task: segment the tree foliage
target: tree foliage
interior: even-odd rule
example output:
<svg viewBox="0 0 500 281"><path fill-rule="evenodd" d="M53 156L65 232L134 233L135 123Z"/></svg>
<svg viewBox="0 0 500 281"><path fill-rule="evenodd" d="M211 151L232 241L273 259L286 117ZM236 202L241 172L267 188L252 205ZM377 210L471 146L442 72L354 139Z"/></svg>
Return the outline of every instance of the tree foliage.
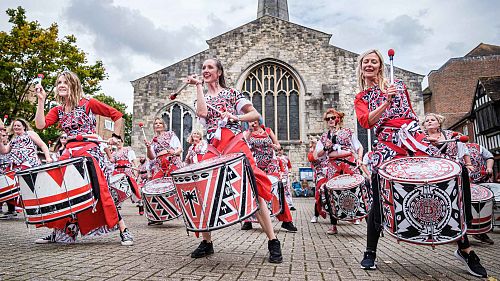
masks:
<svg viewBox="0 0 500 281"><path fill-rule="evenodd" d="M129 145L131 144L131 136L132 120L132 116L131 114L126 112L127 107L124 103L116 101L113 97L105 95L106 94L100 93L93 96L96 99L116 109L122 113L123 113L124 125L124 145L128 146Z"/></svg>
<svg viewBox="0 0 500 281"><path fill-rule="evenodd" d="M65 70L71 70L79 76L85 93L91 95L100 90L100 82L107 77L103 64L100 60L90 65L85 53L76 46L76 36L70 35L60 39L58 26L55 22L47 28L42 28L37 21L27 21L26 12L21 6L16 9L8 9L6 12L12 25L10 32L0 31L0 113L9 115L9 119L20 117L30 121L34 120L37 99L32 90L33 79L40 73L45 76L42 83L48 94L45 107L46 111L53 105L55 80L58 74ZM46 141L52 139L58 133L56 129L41 132L42 139Z"/></svg>

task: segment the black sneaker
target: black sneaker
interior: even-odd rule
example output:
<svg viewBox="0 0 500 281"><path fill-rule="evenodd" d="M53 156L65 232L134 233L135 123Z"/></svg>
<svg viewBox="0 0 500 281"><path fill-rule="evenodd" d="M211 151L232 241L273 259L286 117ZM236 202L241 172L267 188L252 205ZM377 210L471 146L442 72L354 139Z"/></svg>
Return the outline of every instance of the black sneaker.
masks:
<svg viewBox="0 0 500 281"><path fill-rule="evenodd" d="M250 222L244 222L242 226L241 225L241 230L249 230L253 229L252 223Z"/></svg>
<svg viewBox="0 0 500 281"><path fill-rule="evenodd" d="M281 228L283 228L289 232L297 232L297 228L294 226L293 222L283 222L281 226Z"/></svg>
<svg viewBox="0 0 500 281"><path fill-rule="evenodd" d="M52 233L46 237L42 238L40 238L36 240L35 241L36 244L44 244L55 243L55 234L54 232Z"/></svg>
<svg viewBox="0 0 500 281"><path fill-rule="evenodd" d="M363 259L360 264L361 264L361 268L365 270L375 270L376 268L376 252L370 251L366 251L365 250Z"/></svg>
<svg viewBox="0 0 500 281"><path fill-rule="evenodd" d="M148 224L148 226L155 225L161 225L164 223L160 221L149 221Z"/></svg>
<svg viewBox="0 0 500 281"><path fill-rule="evenodd" d="M292 211L296 211L296 208L294 207L290 207L291 212Z"/></svg>
<svg viewBox="0 0 500 281"><path fill-rule="evenodd" d="M490 238L489 237L486 233L482 233L484 234L474 235L473 236L474 238L482 242L487 243L491 245L495 244L494 243L494 241Z"/></svg>
<svg viewBox="0 0 500 281"><path fill-rule="evenodd" d="M487 276L487 272L485 268L480 264L480 260L478 256L476 255L474 251L470 251L469 254L468 254L457 249L454 254L455 254L456 258L460 260L465 266L466 264L467 269L471 275L478 277L486 278Z"/></svg>
<svg viewBox="0 0 500 281"><path fill-rule="evenodd" d="M130 246L134 244L133 237L129 230L126 227L125 230L122 232L120 232L121 241L121 245L126 246Z"/></svg>
<svg viewBox="0 0 500 281"><path fill-rule="evenodd" d="M214 254L213 243L211 242L209 243L205 240L203 240L200 244L197 249L196 249L191 253L191 257L194 258L200 258L208 256Z"/></svg>
<svg viewBox="0 0 500 281"><path fill-rule="evenodd" d="M281 249L280 242L278 239L268 240L269 257L268 260L271 263L282 263L283 260L282 255Z"/></svg>

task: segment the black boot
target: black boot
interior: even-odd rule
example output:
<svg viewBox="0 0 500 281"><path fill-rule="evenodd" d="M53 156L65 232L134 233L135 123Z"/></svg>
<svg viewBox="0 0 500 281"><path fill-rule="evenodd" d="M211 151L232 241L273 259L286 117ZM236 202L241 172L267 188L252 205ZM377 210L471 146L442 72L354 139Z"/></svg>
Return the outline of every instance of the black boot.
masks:
<svg viewBox="0 0 500 281"><path fill-rule="evenodd" d="M270 263L282 263L283 260L282 255L281 249L280 242L278 239L268 240L269 258L270 259L268 259Z"/></svg>
<svg viewBox="0 0 500 281"><path fill-rule="evenodd" d="M214 253L213 244L212 242L208 243L207 242L206 240L203 240L195 251L192 252L191 255L192 258L200 258L205 257Z"/></svg>

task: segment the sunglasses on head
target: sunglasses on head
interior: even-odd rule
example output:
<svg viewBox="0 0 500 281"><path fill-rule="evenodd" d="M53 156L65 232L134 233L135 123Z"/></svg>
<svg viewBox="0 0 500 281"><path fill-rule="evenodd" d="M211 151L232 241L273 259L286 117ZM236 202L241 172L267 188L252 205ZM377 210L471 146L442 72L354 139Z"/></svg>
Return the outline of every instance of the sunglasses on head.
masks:
<svg viewBox="0 0 500 281"><path fill-rule="evenodd" d="M338 117L334 116L331 116L333 117L327 117L323 120L327 121L334 120Z"/></svg>

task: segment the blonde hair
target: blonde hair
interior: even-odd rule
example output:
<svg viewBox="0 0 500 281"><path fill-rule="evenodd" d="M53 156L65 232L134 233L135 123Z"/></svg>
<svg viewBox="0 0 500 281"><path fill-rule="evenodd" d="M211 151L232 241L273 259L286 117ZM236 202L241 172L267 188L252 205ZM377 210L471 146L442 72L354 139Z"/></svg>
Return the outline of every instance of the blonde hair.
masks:
<svg viewBox="0 0 500 281"><path fill-rule="evenodd" d="M33 130L30 125L27 121L21 118L17 118L13 120L9 128L8 133L10 134L14 134L13 128L15 123L16 122L20 122L24 128L25 132L29 131L33 131Z"/></svg>
<svg viewBox="0 0 500 281"><path fill-rule="evenodd" d="M358 56L357 63L356 74L357 72L358 87L360 91L364 91L368 88L366 84L365 85L364 77L362 73L362 62L364 58L368 55L373 53L377 55L380 63L379 73L377 75L377 80L379 88L383 91L385 91L386 87L387 81L385 77L385 65L382 54L377 50L376 49L372 49L367 51Z"/></svg>
<svg viewBox="0 0 500 281"><path fill-rule="evenodd" d="M153 122L153 124L158 120L162 123L164 128L163 128L166 132L167 128L166 124L165 122L162 118L158 117L156 117Z"/></svg>
<svg viewBox="0 0 500 281"><path fill-rule="evenodd" d="M203 140L203 131L199 129L193 129L191 133L189 135L187 139L187 142L191 144L192 144L193 140L192 135L196 133L197 134L200 136L200 140Z"/></svg>
<svg viewBox="0 0 500 281"><path fill-rule="evenodd" d="M421 124L425 129L425 122L428 116L432 116L435 117L439 124L440 129L442 125L446 119L444 116L436 113L427 113L426 115L425 113L424 119Z"/></svg>
<svg viewBox="0 0 500 281"><path fill-rule="evenodd" d="M77 75L73 72L69 71L65 71L58 75L56 82L55 88L56 96L56 101L65 107L67 103L70 107L70 111L77 107L80 101L83 97L83 91L82 86L80 80ZM57 82L61 76L64 76L68 84L69 88L69 94L66 98L67 100L63 97L59 96L57 88Z"/></svg>

